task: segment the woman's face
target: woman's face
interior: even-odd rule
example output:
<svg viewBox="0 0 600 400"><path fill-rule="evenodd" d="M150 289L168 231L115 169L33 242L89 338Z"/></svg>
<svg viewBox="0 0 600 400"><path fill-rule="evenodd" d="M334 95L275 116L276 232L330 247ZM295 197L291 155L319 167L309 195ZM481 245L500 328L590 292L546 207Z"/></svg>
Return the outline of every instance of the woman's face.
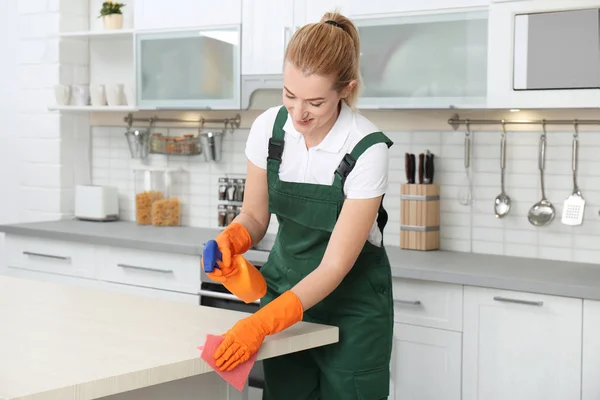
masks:
<svg viewBox="0 0 600 400"><path fill-rule="evenodd" d="M307 76L299 69L290 63L286 61L283 71L283 81L284 85L283 94L283 103L287 109L296 130L304 135L309 134L320 128L326 128L328 132L337 118L338 110L338 105L341 98L337 92L332 89L333 83L332 79L314 74Z"/></svg>

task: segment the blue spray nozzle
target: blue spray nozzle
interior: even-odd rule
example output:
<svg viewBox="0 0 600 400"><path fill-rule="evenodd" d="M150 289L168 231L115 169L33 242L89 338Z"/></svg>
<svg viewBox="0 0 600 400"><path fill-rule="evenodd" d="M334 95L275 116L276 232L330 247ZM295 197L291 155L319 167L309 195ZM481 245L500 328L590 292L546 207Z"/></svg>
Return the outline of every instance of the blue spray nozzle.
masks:
<svg viewBox="0 0 600 400"><path fill-rule="evenodd" d="M209 240L205 245L203 253L203 257L204 271L207 272L213 272L215 268L219 268L218 267L217 261L222 261L222 254L219 249L217 242L214 240Z"/></svg>

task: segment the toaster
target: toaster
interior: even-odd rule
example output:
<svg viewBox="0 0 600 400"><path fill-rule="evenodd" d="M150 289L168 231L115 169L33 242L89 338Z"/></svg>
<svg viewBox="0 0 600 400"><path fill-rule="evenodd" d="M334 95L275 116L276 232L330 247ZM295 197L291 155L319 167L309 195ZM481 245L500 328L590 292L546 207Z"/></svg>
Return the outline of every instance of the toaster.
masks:
<svg viewBox="0 0 600 400"><path fill-rule="evenodd" d="M77 185L75 189L75 218L83 220L100 221L113 221L119 219L119 212L118 191L117 187L92 185Z"/></svg>

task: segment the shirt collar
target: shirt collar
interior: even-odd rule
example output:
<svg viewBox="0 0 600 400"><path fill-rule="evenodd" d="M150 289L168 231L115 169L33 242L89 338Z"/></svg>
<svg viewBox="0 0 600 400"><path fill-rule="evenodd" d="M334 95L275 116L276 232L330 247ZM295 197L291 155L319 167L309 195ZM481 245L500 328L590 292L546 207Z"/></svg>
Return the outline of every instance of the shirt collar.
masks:
<svg viewBox="0 0 600 400"><path fill-rule="evenodd" d="M343 101L342 102L340 113L334 125L321 143L313 148L333 153L337 153L341 150L349 135L353 119L353 113L349 106ZM284 130L295 138L299 138L302 135L294 128L292 120L289 115L284 126Z"/></svg>

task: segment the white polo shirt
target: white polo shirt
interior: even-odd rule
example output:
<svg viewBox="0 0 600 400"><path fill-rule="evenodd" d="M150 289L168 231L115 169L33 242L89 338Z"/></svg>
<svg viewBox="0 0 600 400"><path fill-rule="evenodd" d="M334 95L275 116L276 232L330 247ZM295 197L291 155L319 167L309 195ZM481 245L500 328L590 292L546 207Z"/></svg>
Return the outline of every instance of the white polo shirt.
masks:
<svg viewBox="0 0 600 400"><path fill-rule="evenodd" d="M335 171L346 153L350 153L356 144L368 134L379 130L374 124L342 102L342 107L337 121L321 143L307 150L303 135L296 130L289 115L284 127L285 135L285 142L279 176L282 181L328 185L332 185ZM388 184L388 146L384 143L378 143L366 150L358 159L352 171L345 180L344 193L347 199L366 199L380 196L386 192ZM251 127L245 150L247 158L258 167L267 169L268 143L272 135L273 127L280 105L267 110L257 117ZM368 239L375 246L381 246L382 237L375 220Z"/></svg>

